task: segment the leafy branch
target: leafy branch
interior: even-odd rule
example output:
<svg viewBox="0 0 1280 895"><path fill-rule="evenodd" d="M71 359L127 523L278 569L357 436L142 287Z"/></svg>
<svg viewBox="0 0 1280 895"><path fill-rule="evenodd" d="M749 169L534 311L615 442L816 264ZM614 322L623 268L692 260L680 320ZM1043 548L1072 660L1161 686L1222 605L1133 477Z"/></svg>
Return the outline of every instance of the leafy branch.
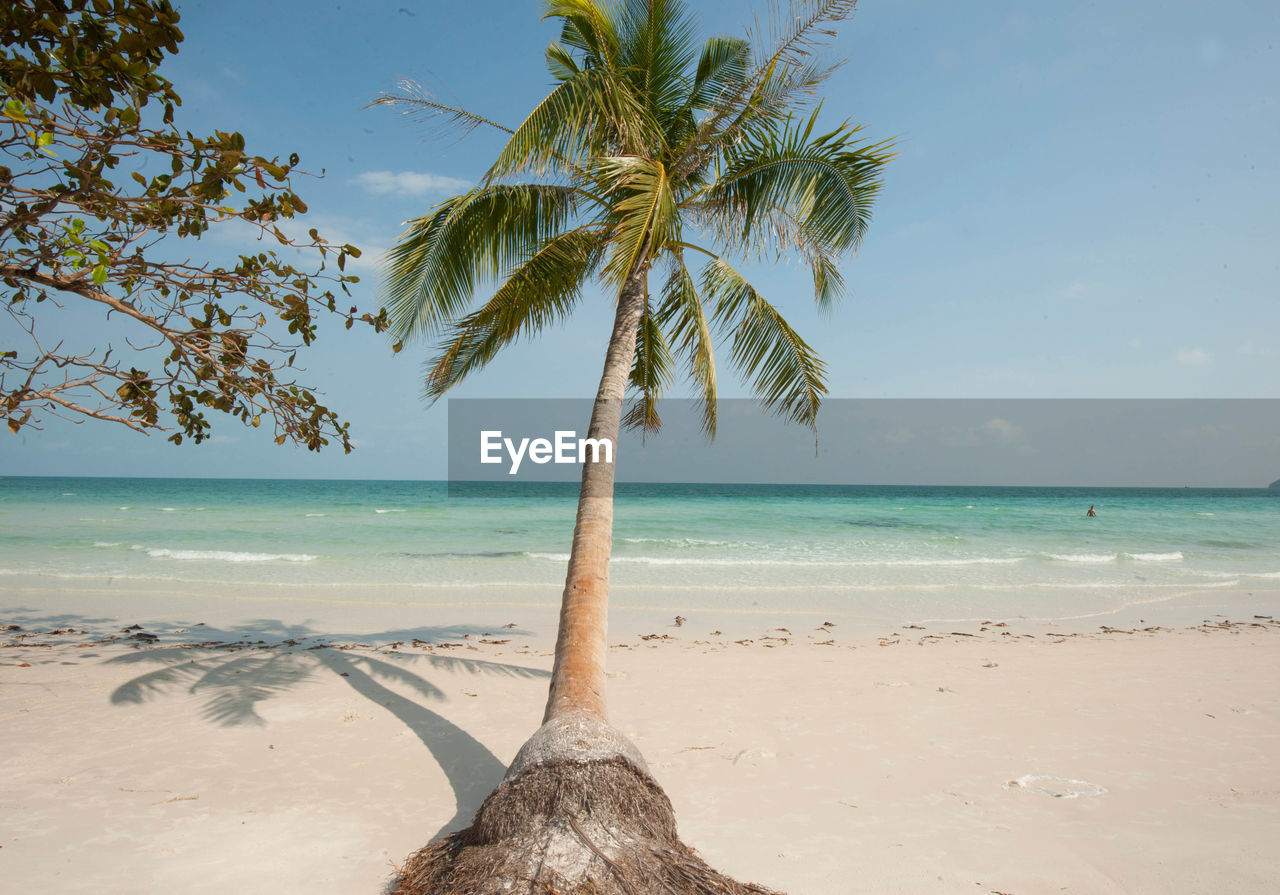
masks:
<svg viewBox="0 0 1280 895"><path fill-rule="evenodd" d="M255 428L269 420L278 443L291 441L316 451L335 439L350 451L349 426L295 378L297 350L314 342L322 315L335 314L349 328L359 321L380 331L387 326L386 313L362 313L348 302L356 276L346 272L348 261L361 257L358 247L327 242L312 228L303 237L295 223L308 209L293 187L299 160L249 154L240 133L218 131L200 138L174 125L180 97L158 68L183 39L169 0L24 0L0 12L0 89L0 278L8 292L4 306L12 325L0 333L0 409L13 433L51 417L109 420L140 432L170 431L169 440L202 442L211 435L210 411L228 414ZM65 331L67 317L97 307L104 315L91 345L75 346L46 334ZM210 230L234 243L265 245L221 264Z"/></svg>

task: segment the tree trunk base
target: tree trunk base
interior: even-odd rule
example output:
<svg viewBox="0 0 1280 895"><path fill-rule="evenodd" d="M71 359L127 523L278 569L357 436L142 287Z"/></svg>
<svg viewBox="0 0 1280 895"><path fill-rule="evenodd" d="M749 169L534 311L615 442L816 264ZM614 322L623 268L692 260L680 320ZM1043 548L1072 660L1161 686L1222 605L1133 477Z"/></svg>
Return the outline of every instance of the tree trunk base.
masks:
<svg viewBox="0 0 1280 895"><path fill-rule="evenodd" d="M765 888L737 883L712 869L678 839L671 802L655 781L627 757L615 756L588 760L556 759L513 770L481 806L471 826L429 845L412 855L389 890L392 895L648 895L776 895Z"/></svg>

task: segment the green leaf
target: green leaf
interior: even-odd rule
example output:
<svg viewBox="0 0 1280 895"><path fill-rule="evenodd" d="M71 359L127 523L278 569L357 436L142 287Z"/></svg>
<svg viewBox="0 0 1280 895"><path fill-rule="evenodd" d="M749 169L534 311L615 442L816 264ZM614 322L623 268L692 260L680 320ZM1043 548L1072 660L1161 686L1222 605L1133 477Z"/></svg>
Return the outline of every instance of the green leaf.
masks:
<svg viewBox="0 0 1280 895"><path fill-rule="evenodd" d="M551 238L527 261L513 272L502 286L484 306L459 320L451 329L447 339L440 347L426 380L426 396L433 401L473 371L482 368L504 347L520 338L534 335L546 326L567 317L579 299L583 283L600 261L600 236L591 229L581 228Z"/></svg>
<svg viewBox="0 0 1280 895"><path fill-rule="evenodd" d="M682 257L678 255L672 259L672 272L664 288L662 302L656 313L656 321L667 333L674 350L686 356L690 377L699 390L703 429L708 437L714 438L717 430L717 384L714 354L714 341L703 305Z"/></svg>
<svg viewBox="0 0 1280 895"><path fill-rule="evenodd" d="M600 69L586 69L571 76L556 87L514 132L487 174L489 180L529 171L544 173L554 167L566 167L609 153L611 147L641 146L659 131L659 127L639 100L628 82Z"/></svg>
<svg viewBox="0 0 1280 895"><path fill-rule="evenodd" d="M806 119L787 123L780 131L769 130L749 135L726 152L724 173L706 193L706 201L734 209L739 238L744 245L770 238L785 246L789 237L816 241L838 251L856 250L869 226L871 207L881 185L881 170L892 156L887 143L865 144L856 139L860 129L846 124L826 134L813 136L817 112ZM789 221L796 225L780 238L767 227Z"/></svg>
<svg viewBox="0 0 1280 895"><path fill-rule="evenodd" d="M437 205L429 214L413 221L387 256L386 290L393 333L402 338L434 335L463 314L481 277L501 278L527 258L544 239L559 231L578 205L578 192L572 188L550 185L522 184L514 185L486 185Z"/></svg>
<svg viewBox="0 0 1280 895"><path fill-rule="evenodd" d="M826 365L765 298L735 270L722 259L717 258L708 263L703 272L703 290L715 302L712 316L730 340L732 361L751 382L754 392L767 407L789 420L815 428L818 409L827 390L825 382Z"/></svg>
<svg viewBox="0 0 1280 895"><path fill-rule="evenodd" d="M615 198L611 215L615 223L612 238L614 249L606 270L619 286L636 270L644 255L652 257L663 251L668 242L679 240L680 234L680 220L675 199L665 167L660 162L632 157L607 157L599 160L593 166L594 173L604 181Z"/></svg>
<svg viewBox="0 0 1280 895"><path fill-rule="evenodd" d="M622 424L631 428L639 428L643 433L658 432L661 427L661 420L657 410L657 401L670 384L673 377L671 353L660 327L649 307L646 295L645 309L638 327L635 356L629 378L629 385L638 393L622 420Z"/></svg>

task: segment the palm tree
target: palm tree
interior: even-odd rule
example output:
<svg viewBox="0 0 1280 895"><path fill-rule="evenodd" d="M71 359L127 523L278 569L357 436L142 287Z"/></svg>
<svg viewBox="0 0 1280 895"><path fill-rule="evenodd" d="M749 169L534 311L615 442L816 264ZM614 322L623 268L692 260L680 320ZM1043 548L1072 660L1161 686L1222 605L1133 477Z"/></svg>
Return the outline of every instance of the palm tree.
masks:
<svg viewBox="0 0 1280 895"><path fill-rule="evenodd" d="M837 260L857 248L865 232L889 146L865 143L851 123L820 130L814 92L832 69L812 57L835 23L851 15L857 0L796 0L757 54L743 38L713 37L697 48L691 19L680 0L547 0L544 15L562 20L560 38L545 53L555 87L518 127L511 129L415 90L378 99L464 129L497 128L509 136L480 185L411 222L389 255L386 292L398 337L440 339L426 379L426 397L436 399L514 341L533 336L575 309L588 282L600 282L617 303L587 437L616 440L622 423L652 431L661 425L657 404L683 361L701 404L706 434L715 437L717 398L714 348L718 336L764 406L790 420L812 426L826 389L823 362L731 261L799 254L812 270L816 303L828 309L843 288ZM608 725L604 700L607 604L614 479L613 463L587 462L584 468L544 724L525 745L471 827L414 855L399 882L401 892L577 891L640 892L664 879L670 891L755 891L714 874L677 841L669 804L633 746ZM468 310L482 278L498 284L488 302Z"/></svg>

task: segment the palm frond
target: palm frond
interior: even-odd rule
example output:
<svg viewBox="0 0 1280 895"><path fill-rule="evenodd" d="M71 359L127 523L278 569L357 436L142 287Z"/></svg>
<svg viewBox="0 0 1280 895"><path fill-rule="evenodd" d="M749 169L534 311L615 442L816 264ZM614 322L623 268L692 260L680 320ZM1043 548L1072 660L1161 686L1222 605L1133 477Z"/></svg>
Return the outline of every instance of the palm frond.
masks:
<svg viewBox="0 0 1280 895"><path fill-rule="evenodd" d="M790 326L781 315L745 278L722 259L717 258L708 263L703 272L703 292L714 301L713 318L730 340L731 360L751 382L753 389L764 405L789 421L802 423L816 430L816 415L826 391L825 365L812 349Z"/></svg>
<svg viewBox="0 0 1280 895"><path fill-rule="evenodd" d="M786 126L795 110L808 105L816 94L816 88L835 70L836 66L814 63L774 68L764 75L729 120L720 122L720 130L707 136L704 121L691 144L701 147L696 151L682 156L679 168L686 178L693 179L710 163L750 132L763 133Z"/></svg>
<svg viewBox="0 0 1280 895"><path fill-rule="evenodd" d="M652 312L646 294L645 309L638 326L635 356L629 378L629 386L636 392L622 420L622 424L630 428L638 428L645 434L658 432L661 427L661 420L657 410L657 401L669 386L673 377L673 360L662 330Z"/></svg>
<svg viewBox="0 0 1280 895"><path fill-rule="evenodd" d="M821 235L808 229L805 223L785 209L775 208L758 214L752 229L755 239L744 242L740 216L731 204L723 202L699 202L685 209L686 214L703 230L713 235L716 243L735 250L743 256L754 256L759 259L777 261L797 253L805 259L813 276L815 305L822 311L831 311L841 298L844 288L844 278L840 268L839 251L824 241Z"/></svg>
<svg viewBox="0 0 1280 895"><path fill-rule="evenodd" d="M747 102L743 104L737 115L716 136L711 145L722 150L735 144L749 131L769 131L785 125L797 110L810 105L817 93L817 89L839 66L816 61L777 67L760 80Z"/></svg>
<svg viewBox="0 0 1280 895"><path fill-rule="evenodd" d="M561 229L575 210L581 196L571 187L531 184L510 185L485 185L436 205L430 214L414 220L389 252L384 286L393 330L401 339L432 335L463 312L470 303L479 276L486 275L497 278L523 260L541 243Z"/></svg>
<svg viewBox="0 0 1280 895"><path fill-rule="evenodd" d="M661 302L655 315L655 320L669 335L669 343L687 359L689 375L699 392L703 430L710 439L715 437L717 425L717 390L713 338L702 302L698 295L694 281L680 254L673 254L671 263L672 269L664 288Z"/></svg>
<svg viewBox="0 0 1280 895"><path fill-rule="evenodd" d="M680 220L671 182L661 162L633 156L617 156L598 159L591 170L615 198L610 216L613 222L611 257L605 269L606 274L620 287L644 257L654 257L663 250L668 242L680 239Z"/></svg>
<svg viewBox="0 0 1280 895"><path fill-rule="evenodd" d="M750 59L750 47L746 40L730 37L711 37L705 44L701 52L688 100L689 107L696 110L714 109L720 101L732 95L743 87L746 81Z"/></svg>
<svg viewBox="0 0 1280 895"><path fill-rule="evenodd" d="M542 174L553 168L568 168L594 156L625 151L628 146L642 145L644 136L656 128L644 105L636 96L629 82L604 69L587 67L567 75L515 130L486 175L490 182L527 171Z"/></svg>
<svg viewBox="0 0 1280 895"><path fill-rule="evenodd" d="M589 0L547 0L542 18L561 18L563 22L560 43L584 53L588 67L602 68L617 71L620 52L619 39L616 19L611 8Z"/></svg>
<svg viewBox="0 0 1280 895"><path fill-rule="evenodd" d="M582 286L601 260L601 234L593 228L582 227L549 238L531 257L512 272L491 299L474 312L460 319L451 327L449 337L440 347L426 377L425 397L434 401L472 372L485 366L501 348L523 337L532 336L546 326L567 316L580 298Z"/></svg>
<svg viewBox="0 0 1280 895"><path fill-rule="evenodd" d="M750 51L745 41L733 38L713 37L703 47L692 81L688 83L687 92L679 106L664 117L665 141L670 153L679 156L695 141L699 131L697 113L709 109L741 87L749 63ZM683 179L687 191L697 188L698 178L689 176L695 172L691 168Z"/></svg>
<svg viewBox="0 0 1280 895"><path fill-rule="evenodd" d="M732 210L741 229L740 238L745 245L753 241L757 224L778 208L802 223L805 231L839 252L858 247L869 225L872 203L880 188L883 167L892 156L888 143L867 145L857 140L860 128L844 124L829 133L814 135L817 110L805 121L788 122L781 133L774 131L752 132L725 153L723 171L705 193L706 200Z"/></svg>
<svg viewBox="0 0 1280 895"><path fill-rule="evenodd" d="M557 42L552 42L547 48L544 53L548 68L554 79L559 82L567 81L582 70L566 46Z"/></svg>
<svg viewBox="0 0 1280 895"><path fill-rule="evenodd" d="M838 260L822 245L816 244L802 251L804 251L813 275L815 294L815 303L819 310L828 312L832 310L844 291L844 277L839 268Z"/></svg>
<svg viewBox="0 0 1280 895"><path fill-rule="evenodd" d="M777 2L767 24L758 25L755 44L762 49L756 63L756 68L759 72L772 67L798 64L806 60L835 36L834 24L851 18L856 9L857 0L790 0L784 9L782 2Z"/></svg>
<svg viewBox="0 0 1280 895"><path fill-rule="evenodd" d="M391 106L408 116L427 124L428 128L440 135L457 134L460 138L478 127L485 126L510 134L514 132L510 129L489 119L456 106L442 102L433 96L419 83L410 79L403 79L398 82L398 93L381 93L367 104L366 108L377 106Z"/></svg>
<svg viewBox="0 0 1280 895"><path fill-rule="evenodd" d="M763 113L775 115L826 78L836 66L815 64L810 60L817 48L834 34L833 24L853 15L857 0L791 0L787 14L783 14L780 5L776 8L769 49L760 54L751 70L732 93L721 98L716 107L701 123L695 136L687 144L679 159L672 167L678 180L700 169L721 150L733 143L744 128L759 120Z"/></svg>
<svg viewBox="0 0 1280 895"><path fill-rule="evenodd" d="M645 98L654 119L666 130L669 124L668 118L681 107L688 90L687 70L694 61L695 32L692 21L682 0L623 0L618 8L619 34L625 71L635 86L637 94Z"/></svg>

